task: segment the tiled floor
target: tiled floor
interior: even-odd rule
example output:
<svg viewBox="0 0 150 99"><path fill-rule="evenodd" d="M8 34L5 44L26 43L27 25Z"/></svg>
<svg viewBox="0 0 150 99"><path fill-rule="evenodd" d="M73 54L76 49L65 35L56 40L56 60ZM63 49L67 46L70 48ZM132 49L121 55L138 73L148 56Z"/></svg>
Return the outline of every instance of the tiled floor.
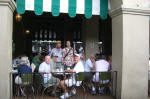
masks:
<svg viewBox="0 0 150 99"><path fill-rule="evenodd" d="M107 96L89 96L84 99L115 99L114 98ZM77 96L79 97L75 96L73 97L68 98L71 99L83 99L85 98L82 96ZM56 98L50 97L44 97L43 99L59 99L59 97L54 97ZM41 97L36 97L36 99L41 99L43 98ZM28 97L28 99L29 99L29 98Z"/></svg>
<svg viewBox="0 0 150 99"><path fill-rule="evenodd" d="M85 95L83 91L84 90L78 89L77 90L77 94L76 95L69 98L70 99L116 99L111 96L102 95L104 96L102 96L98 94L94 95L91 95L89 91L86 91ZM59 95L58 97L53 97L47 94L43 96L43 97L39 95L37 96L34 97L36 98L29 96L31 97L13 97L13 99L59 99Z"/></svg>
<svg viewBox="0 0 150 99"><path fill-rule="evenodd" d="M113 97L107 96L89 96L85 98L82 96L73 96L68 99L115 99ZM59 99L59 97L55 97L45 96L44 97L38 96L40 97L34 97L36 98L30 97L15 97L12 99Z"/></svg>

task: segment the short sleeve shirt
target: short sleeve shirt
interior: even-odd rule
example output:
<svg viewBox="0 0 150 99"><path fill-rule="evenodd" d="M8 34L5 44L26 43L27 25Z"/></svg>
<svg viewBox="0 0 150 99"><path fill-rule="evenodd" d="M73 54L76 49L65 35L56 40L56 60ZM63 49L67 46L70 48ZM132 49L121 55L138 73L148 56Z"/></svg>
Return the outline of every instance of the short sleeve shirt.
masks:
<svg viewBox="0 0 150 99"><path fill-rule="evenodd" d="M96 72L107 72L109 70L109 66L110 66L109 62L108 62L105 60L101 59L101 60L96 61L95 65L96 67ZM93 77L93 81L96 82L98 82L100 80L99 77L99 73L96 73Z"/></svg>
<svg viewBox="0 0 150 99"><path fill-rule="evenodd" d="M39 73L40 71L45 72L50 72L51 68L49 63L48 65L46 62L44 62L40 64L39 69ZM44 74L44 83L45 83L49 82L47 81L50 80L51 76L51 74Z"/></svg>
<svg viewBox="0 0 150 99"><path fill-rule="evenodd" d="M87 61L86 59L85 68L84 66L85 72L90 72L92 67L93 67L93 64L89 58Z"/></svg>
<svg viewBox="0 0 150 99"><path fill-rule="evenodd" d="M81 61L77 63L73 69L76 73L83 72L84 72L84 67ZM74 74L71 76L73 77L67 80L65 80L65 82L67 86L71 86L71 85L76 83L75 76L75 74Z"/></svg>
<svg viewBox="0 0 150 99"><path fill-rule="evenodd" d="M62 51L61 47L59 51L58 52L57 48L53 48L50 54L51 56L52 54L58 56L57 61L57 62L61 62L62 60Z"/></svg>
<svg viewBox="0 0 150 99"><path fill-rule="evenodd" d="M68 47L64 48L62 54L64 58L64 64L68 66L72 66L74 64L74 60L73 53L76 53L76 50L73 50L73 48L66 48Z"/></svg>
<svg viewBox="0 0 150 99"><path fill-rule="evenodd" d="M75 65L75 66L73 70L77 73L82 72L84 72L84 67L81 61L79 62Z"/></svg>

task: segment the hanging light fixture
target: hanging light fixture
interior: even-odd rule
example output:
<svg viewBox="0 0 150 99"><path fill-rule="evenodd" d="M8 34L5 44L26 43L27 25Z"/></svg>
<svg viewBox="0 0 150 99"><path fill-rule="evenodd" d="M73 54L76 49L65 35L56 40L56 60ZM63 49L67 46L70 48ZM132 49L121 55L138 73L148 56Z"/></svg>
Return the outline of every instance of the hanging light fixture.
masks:
<svg viewBox="0 0 150 99"><path fill-rule="evenodd" d="M25 30L25 34L28 34L26 35L30 34L30 30L26 29L28 30Z"/></svg>
<svg viewBox="0 0 150 99"><path fill-rule="evenodd" d="M20 22L22 20L22 16L20 14L16 14L16 16L15 17L17 22Z"/></svg>

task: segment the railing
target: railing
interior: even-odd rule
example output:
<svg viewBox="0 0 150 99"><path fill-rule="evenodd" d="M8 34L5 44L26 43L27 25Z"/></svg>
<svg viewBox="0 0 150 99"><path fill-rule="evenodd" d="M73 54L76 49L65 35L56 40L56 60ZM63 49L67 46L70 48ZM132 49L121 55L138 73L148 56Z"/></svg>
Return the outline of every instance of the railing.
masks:
<svg viewBox="0 0 150 99"><path fill-rule="evenodd" d="M108 96L113 97L112 99L116 97L117 77L117 73L116 71L112 71L110 72L85 72L76 74L74 73L55 72L51 73L53 74L48 74L30 73L25 73L21 74L17 73L11 73L12 81L12 91L13 91L11 95L12 99L20 99L24 98L39 99L54 99L54 97L50 96L53 90L55 85L59 82L63 80L66 80L69 84L70 80L67 79L72 79L72 86L67 86L67 89L70 89L70 87L75 88L77 91L76 95L70 98L77 97L73 99L75 99L78 97L82 97L86 99L87 99L87 97L95 95L98 97L103 96ZM56 96L58 99L61 94L62 96L63 91L62 89L58 88L55 93L56 93ZM92 88L95 88L96 93L95 94L92 90ZM73 79L75 79L75 83L74 81Z"/></svg>

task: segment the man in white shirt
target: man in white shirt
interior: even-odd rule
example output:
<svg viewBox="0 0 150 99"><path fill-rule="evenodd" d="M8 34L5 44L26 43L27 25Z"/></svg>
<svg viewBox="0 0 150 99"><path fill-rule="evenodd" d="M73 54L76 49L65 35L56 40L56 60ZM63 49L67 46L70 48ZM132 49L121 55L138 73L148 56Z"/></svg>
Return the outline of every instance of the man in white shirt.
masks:
<svg viewBox="0 0 150 99"><path fill-rule="evenodd" d="M93 77L93 82L100 82L99 72L105 72L109 71L109 69L110 65L108 61L106 61L106 58L103 54L102 58L103 59L101 59L97 61L96 60L95 67L95 71L96 73ZM96 89L95 91L94 85L92 89L92 94L96 94ZM110 81L108 81L108 80L104 82L106 83Z"/></svg>
<svg viewBox="0 0 150 99"><path fill-rule="evenodd" d="M91 79L93 75L92 71L93 73L95 70L95 59L94 55L91 55L89 59L87 59L84 67L85 73L85 81L91 81Z"/></svg>
<svg viewBox="0 0 150 99"><path fill-rule="evenodd" d="M79 50L80 60L83 64L84 67L85 65L85 60L86 62L85 57L85 52L82 46L81 48L80 46Z"/></svg>
<svg viewBox="0 0 150 99"><path fill-rule="evenodd" d="M45 57L45 61L44 62L40 64L39 69L39 73L42 74L43 74L44 79L44 83L48 83L50 81L51 77L51 72L54 70L52 70L50 65L51 61L51 57L48 55L46 56Z"/></svg>
<svg viewBox="0 0 150 99"><path fill-rule="evenodd" d="M65 99L69 97L68 91L66 87L71 87L71 86L76 84L75 75L74 73L84 72L84 67L81 61L80 60L80 55L79 54L75 54L74 60L76 64L75 65L73 69L67 70L64 72L69 72L74 74L68 79L63 80L58 83L57 82L57 86L56 88L55 86L53 93L54 92L57 90L55 89L59 86L63 89L64 93L61 97L60 95L60 99ZM76 93L74 88L71 92L73 92L73 94L77 94Z"/></svg>
<svg viewBox="0 0 150 99"><path fill-rule="evenodd" d="M91 55L89 59L87 59L84 67L85 71L86 72L90 72L94 70L95 60L95 59L94 55Z"/></svg>
<svg viewBox="0 0 150 99"><path fill-rule="evenodd" d="M102 59L101 59L97 61L96 60L95 67L95 71L98 72L105 72L109 71L109 69L110 65L108 61L106 61L106 57L103 55ZM99 73L96 73L93 77L93 81L95 82L99 82L100 78L99 80Z"/></svg>

